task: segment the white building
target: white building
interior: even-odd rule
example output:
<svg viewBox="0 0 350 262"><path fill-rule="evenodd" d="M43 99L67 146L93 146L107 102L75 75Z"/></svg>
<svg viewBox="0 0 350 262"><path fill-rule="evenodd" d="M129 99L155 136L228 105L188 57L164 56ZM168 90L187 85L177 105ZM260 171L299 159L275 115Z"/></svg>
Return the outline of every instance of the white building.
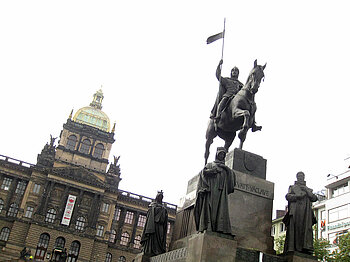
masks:
<svg viewBox="0 0 350 262"><path fill-rule="evenodd" d="M349 171L346 172L338 176L332 176L329 184L325 186L326 188L325 199L315 202L313 206L314 211L317 218L317 224L316 237L326 239L332 244L331 251L337 248L338 237L350 231L350 176Z"/></svg>

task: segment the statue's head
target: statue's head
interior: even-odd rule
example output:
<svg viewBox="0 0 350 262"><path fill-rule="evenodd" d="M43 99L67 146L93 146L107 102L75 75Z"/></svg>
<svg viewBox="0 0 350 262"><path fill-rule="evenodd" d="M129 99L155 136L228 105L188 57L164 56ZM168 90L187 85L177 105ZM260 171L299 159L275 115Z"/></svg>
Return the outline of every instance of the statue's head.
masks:
<svg viewBox="0 0 350 262"><path fill-rule="evenodd" d="M161 190L160 192L159 190L155 199L156 202L161 204L163 199L163 191Z"/></svg>
<svg viewBox="0 0 350 262"><path fill-rule="evenodd" d="M302 172L298 172L296 176L298 182L304 182L305 180L305 174Z"/></svg>
<svg viewBox="0 0 350 262"><path fill-rule="evenodd" d="M236 66L232 68L231 73L231 78L238 79L239 74L239 70Z"/></svg>
<svg viewBox="0 0 350 262"><path fill-rule="evenodd" d="M223 147L218 147L217 149L216 156L216 160L224 162L226 156L227 150Z"/></svg>

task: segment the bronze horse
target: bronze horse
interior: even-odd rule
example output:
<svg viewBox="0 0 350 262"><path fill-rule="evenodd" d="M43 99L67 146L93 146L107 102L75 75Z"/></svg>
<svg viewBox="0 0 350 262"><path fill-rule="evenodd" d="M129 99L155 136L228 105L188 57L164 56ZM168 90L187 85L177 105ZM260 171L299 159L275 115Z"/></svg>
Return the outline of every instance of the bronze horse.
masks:
<svg viewBox="0 0 350 262"><path fill-rule="evenodd" d="M218 136L225 141L224 148L228 151L236 135L236 131L240 130L238 136L240 140L240 148L242 149L249 128L251 128L253 132L261 130L262 126L257 126L255 122L255 113L257 108L254 99L260 85L260 84L264 77L264 70L266 66L257 65L257 59L254 62L254 68L252 69L244 86L231 100L226 108L222 113L216 129L214 124L214 120L210 119L206 133L205 158L205 163L206 165L210 152L209 150L214 138Z"/></svg>

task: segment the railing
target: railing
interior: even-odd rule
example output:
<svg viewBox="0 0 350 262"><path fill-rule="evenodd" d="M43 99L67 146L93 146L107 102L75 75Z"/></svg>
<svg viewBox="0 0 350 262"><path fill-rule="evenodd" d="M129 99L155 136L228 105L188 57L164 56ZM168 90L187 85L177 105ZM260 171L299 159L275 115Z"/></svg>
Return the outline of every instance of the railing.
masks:
<svg viewBox="0 0 350 262"><path fill-rule="evenodd" d="M0 160L2 160L10 163L17 164L17 165L29 168L35 165L27 162L26 162L16 159L6 156L0 154Z"/></svg>
<svg viewBox="0 0 350 262"><path fill-rule="evenodd" d="M155 200L154 199L144 196L133 193L127 191L121 190L119 188L119 193L124 196L140 200L145 201L150 203ZM167 208L176 210L177 209L177 205L172 204L165 202L162 203L167 207Z"/></svg>

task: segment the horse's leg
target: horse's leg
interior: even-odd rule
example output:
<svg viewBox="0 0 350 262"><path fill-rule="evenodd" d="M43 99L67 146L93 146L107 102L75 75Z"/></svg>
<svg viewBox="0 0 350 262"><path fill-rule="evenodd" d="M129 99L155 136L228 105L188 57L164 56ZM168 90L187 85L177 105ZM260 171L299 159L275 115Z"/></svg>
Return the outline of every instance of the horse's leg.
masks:
<svg viewBox="0 0 350 262"><path fill-rule="evenodd" d="M206 134L205 154L205 164L207 164L207 162L210 152L210 147L213 142L213 140L217 135L216 130L215 132L214 122L213 120L209 120L211 121L209 122Z"/></svg>
<svg viewBox="0 0 350 262"><path fill-rule="evenodd" d="M239 148L242 149L244 141L245 141L247 132L249 128L249 124L250 114L248 110L237 110L235 116L236 117L243 117L243 124L241 129L238 135L238 136L240 140L240 144Z"/></svg>
<svg viewBox="0 0 350 262"><path fill-rule="evenodd" d="M236 132L234 132L230 134L232 135L225 138L225 143L224 147L227 151L227 152L229 151L229 147L231 146L236 135Z"/></svg>
<svg viewBox="0 0 350 262"><path fill-rule="evenodd" d="M238 136L240 139L240 143L239 148L241 149L243 148L243 144L246 138L247 130L244 129L240 131Z"/></svg>

